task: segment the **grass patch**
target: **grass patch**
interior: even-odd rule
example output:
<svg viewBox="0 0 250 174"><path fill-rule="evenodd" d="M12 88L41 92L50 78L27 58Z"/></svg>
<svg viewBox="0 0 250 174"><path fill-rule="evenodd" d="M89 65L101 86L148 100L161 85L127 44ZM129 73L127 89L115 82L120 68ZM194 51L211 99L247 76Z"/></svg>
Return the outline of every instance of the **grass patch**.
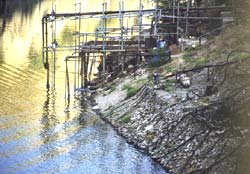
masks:
<svg viewBox="0 0 250 174"><path fill-rule="evenodd" d="M166 72L172 72L173 71L173 67L169 66L166 66L165 69Z"/></svg>
<svg viewBox="0 0 250 174"><path fill-rule="evenodd" d="M192 63L194 60L191 53L187 53L183 55L182 59L187 63Z"/></svg>
<svg viewBox="0 0 250 174"><path fill-rule="evenodd" d="M197 67L204 65L207 63L207 59L204 57L200 57L198 58L194 61L194 65Z"/></svg>
<svg viewBox="0 0 250 174"><path fill-rule="evenodd" d="M127 97L125 98L129 98L133 96L138 92L140 88L136 86L132 86L128 84L126 84L122 87L124 88L122 89L127 91Z"/></svg>
<svg viewBox="0 0 250 174"><path fill-rule="evenodd" d="M139 90L139 88L137 87L133 87L127 90L127 98L129 98L135 95Z"/></svg>
<svg viewBox="0 0 250 174"><path fill-rule="evenodd" d="M197 67L204 65L208 62L208 59L207 58L203 56L197 57L198 56L193 56L192 53L188 53L184 54L182 58L184 61L184 62L190 66Z"/></svg>
<svg viewBox="0 0 250 174"><path fill-rule="evenodd" d="M122 89L125 90L127 90L131 88L131 85L127 84L124 84Z"/></svg>
<svg viewBox="0 0 250 174"><path fill-rule="evenodd" d="M172 86L165 86L164 90L167 92L173 92L174 91L174 87Z"/></svg>
<svg viewBox="0 0 250 174"><path fill-rule="evenodd" d="M241 60L239 59L243 60L249 58L250 58L249 53L243 52L239 52L241 51L237 52L237 51L233 53L229 56L228 60L230 61L235 60Z"/></svg>
<svg viewBox="0 0 250 174"><path fill-rule="evenodd" d="M130 121L131 116L128 114L127 114L125 115L121 118L121 121L124 123L129 123Z"/></svg>
<svg viewBox="0 0 250 174"><path fill-rule="evenodd" d="M164 89L166 92L173 92L175 90L174 85L175 81L173 80L168 80L165 82Z"/></svg>
<svg viewBox="0 0 250 174"><path fill-rule="evenodd" d="M138 84L145 84L149 81L147 80L149 79L143 78L139 79L135 82Z"/></svg>

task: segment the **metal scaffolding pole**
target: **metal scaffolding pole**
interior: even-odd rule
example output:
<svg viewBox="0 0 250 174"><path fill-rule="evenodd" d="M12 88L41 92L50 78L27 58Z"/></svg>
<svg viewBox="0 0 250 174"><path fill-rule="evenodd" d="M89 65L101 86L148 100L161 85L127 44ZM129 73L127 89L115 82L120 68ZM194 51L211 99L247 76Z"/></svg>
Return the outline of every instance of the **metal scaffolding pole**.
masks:
<svg viewBox="0 0 250 174"><path fill-rule="evenodd" d="M49 66L48 53L49 49L48 51L48 21L47 17L43 17L42 22L43 43L43 48L42 52L43 50L42 56L43 54L43 60L44 66L47 71L47 75L46 88L49 89L50 87L50 70Z"/></svg>
<svg viewBox="0 0 250 174"><path fill-rule="evenodd" d="M124 23L123 16L122 12L124 11L124 4L123 0L122 3L120 0L119 5L119 14L120 30L120 39L121 37L120 42L121 42L120 45L120 50L124 50ZM124 59L124 54L122 51L121 55L122 61L122 73L124 70L124 62L125 64Z"/></svg>
<svg viewBox="0 0 250 174"><path fill-rule="evenodd" d="M142 18L143 14L142 11L143 9L142 0L140 0L139 5L139 19L138 24L139 28L138 35L138 52L137 50L138 59L137 64L139 64L141 56L140 57L141 43L141 39L142 25Z"/></svg>
<svg viewBox="0 0 250 174"><path fill-rule="evenodd" d="M161 15L161 9L159 9L159 0L157 0L155 7L155 14L154 21L155 19L154 28L154 32L153 32L155 39L157 36L157 26L160 21Z"/></svg>
<svg viewBox="0 0 250 174"><path fill-rule="evenodd" d="M176 0L173 0L173 7L172 12L173 10L173 16L175 16L176 2ZM175 23L175 18L173 18L173 23Z"/></svg>
<svg viewBox="0 0 250 174"><path fill-rule="evenodd" d="M190 0L187 0L186 13L186 20L185 33L185 38L187 38L189 34L189 19L188 21L189 14L190 2L191 4Z"/></svg>
<svg viewBox="0 0 250 174"><path fill-rule="evenodd" d="M107 27L107 23L106 14L105 14L107 11L107 3L103 3L102 5L103 5L102 22L103 32L102 36L103 40L102 50L103 52L103 61L102 59L103 65L103 72L104 74L106 70L105 66L106 68L106 51L105 53L106 45L106 33L107 35L106 31Z"/></svg>
<svg viewBox="0 0 250 174"><path fill-rule="evenodd" d="M78 89L80 86L80 81L79 83L80 79L80 75L81 77L80 70L81 62L80 58L81 59L80 55L81 47L81 34L80 36L81 30L81 16L80 18L81 10L81 3L78 3L79 7L79 12L78 27L78 34L77 32L78 36L78 69L77 67L78 73L77 71L78 77L77 79L78 83L77 81L78 85ZM82 84L84 83L81 79L81 89L84 85Z"/></svg>
<svg viewBox="0 0 250 174"><path fill-rule="evenodd" d="M56 36L56 15L55 17L56 11L56 7L53 3L52 7L52 11L51 15L52 19L52 27L51 25L52 33L52 62L53 60L52 65L52 89L55 89L55 85L56 71L56 49L57 45Z"/></svg>
<svg viewBox="0 0 250 174"><path fill-rule="evenodd" d="M67 99L69 105L70 97L70 88L69 79L68 64L68 58L67 56L65 61L66 63L66 73L65 77L66 75L65 79L66 83L65 86L65 99Z"/></svg>
<svg viewBox="0 0 250 174"><path fill-rule="evenodd" d="M119 15L120 29L119 27L120 31L121 43L121 47L120 47L122 51L124 48L124 28L123 24L124 26L123 22L124 23L122 11L124 11L124 2L122 1L123 2L119 2Z"/></svg>
<svg viewBox="0 0 250 174"><path fill-rule="evenodd" d="M180 19L179 21L180 11L180 4L179 0L177 2L177 16L176 29L176 37L178 48L179 46L179 32L180 26L179 28L179 23Z"/></svg>
<svg viewBox="0 0 250 174"><path fill-rule="evenodd" d="M77 4L75 4L75 29L74 33L75 45L75 50L74 55L77 55L77 33L76 35L77 29L77 19L76 21L77 17ZM77 78L77 74L75 73L77 73L76 68L77 70L77 61L75 58L74 63L74 93L76 90L76 84L77 86L76 82Z"/></svg>
<svg viewBox="0 0 250 174"><path fill-rule="evenodd" d="M169 8L161 9L158 8L158 4L159 0L155 0L156 4L155 8L143 10L142 0L139 0L139 9L126 11L124 8L124 1L119 1L119 10L115 11L107 11L107 3L102 3L102 11L94 12L82 13L81 3L75 4L75 13L66 13L56 14L54 6L52 8L52 13L44 16L42 22L43 55L42 55L44 66L47 71L47 87L49 90L51 82L51 88L55 88L56 66L56 52L61 51L67 51L71 50L73 53L74 59L67 59L66 64L66 71L68 72L68 64L71 60L74 70L74 88L74 92L79 88L83 88L91 77L91 73L95 62L90 58L93 52L93 57L100 57L102 60L101 67L102 76L103 80L107 74L108 69L107 62L107 56L112 57L117 56L119 53L118 59L119 65L122 61L122 71L124 67L126 56L132 56L136 54L138 59L138 65L140 61L142 53L150 50L146 45L145 37L153 37L165 35L175 35L176 37L178 47L180 48L182 42L179 43L179 38L187 37L189 34L189 28L193 26L188 24L193 20L213 20L224 19L221 17L215 17L195 16L196 11L204 11L216 9L221 10L228 8L226 7L209 7L205 8L201 7L194 7L189 3L193 0L168 0ZM56 40L56 21L67 20L75 20L75 31L73 36L74 38L74 45L62 45L58 46ZM93 19L99 19L100 23L100 27L91 33L81 33L82 20L88 19L92 20ZM107 22L112 19L117 21L119 26L107 27ZM166 31L158 32L158 27L174 27L174 31L170 30ZM137 20L137 24L129 26L129 19L132 18ZM146 17L152 20L151 24L143 24L143 21ZM52 28L52 47L50 43L51 37L48 37ZM160 23L160 18L166 19L167 23ZM186 7L181 7L182 2L187 2ZM124 28L124 21L127 20L127 26ZM151 26L150 34L146 29ZM48 29L48 24L51 24L51 29ZM66 74L66 83L69 81ZM69 89L67 83L65 89ZM51 61L51 65L49 65L49 61ZM120 67L118 64L118 70Z"/></svg>

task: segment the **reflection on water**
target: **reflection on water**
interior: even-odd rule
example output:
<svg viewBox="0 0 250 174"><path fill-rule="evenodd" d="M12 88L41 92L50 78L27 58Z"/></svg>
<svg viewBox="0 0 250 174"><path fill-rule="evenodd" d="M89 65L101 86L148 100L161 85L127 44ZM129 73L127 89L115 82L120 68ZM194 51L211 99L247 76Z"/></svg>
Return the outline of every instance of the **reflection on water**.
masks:
<svg viewBox="0 0 250 174"><path fill-rule="evenodd" d="M41 60L41 35L40 31L41 27L41 16L50 9L52 0L19 0L8 1L2 0L0 4L1 11L0 18L0 58L0 173L4 174L8 173L13 174L48 174L89 173L93 174L106 173L146 173L150 174L159 173L164 173L160 166L156 165L152 160L129 145L109 126L102 121L89 110L87 101L83 98L72 98L70 106L65 105L64 94L64 75L63 66L57 73L57 87L55 91L46 91L45 86L45 73L42 67ZM73 10L75 0L64 0L57 4L57 8L63 10ZM96 3L89 3L91 6L96 7Z"/></svg>
<svg viewBox="0 0 250 174"><path fill-rule="evenodd" d="M64 106L59 108L58 102L63 105L59 100L60 98L55 91L48 91L43 104L43 108L37 113L29 111L23 113L12 115L1 115L0 156L0 173L73 173L101 173L146 173L150 174L157 173L165 173L160 167L152 162L149 158L137 151L120 137L116 133L112 128L104 123L90 111L88 111L87 105L84 99L75 100L74 106L68 108L68 111L64 110ZM84 121L79 122L79 116L83 117ZM42 113L39 119L35 118ZM20 117L18 121L12 120L17 118ZM25 117L30 115L29 120Z"/></svg>

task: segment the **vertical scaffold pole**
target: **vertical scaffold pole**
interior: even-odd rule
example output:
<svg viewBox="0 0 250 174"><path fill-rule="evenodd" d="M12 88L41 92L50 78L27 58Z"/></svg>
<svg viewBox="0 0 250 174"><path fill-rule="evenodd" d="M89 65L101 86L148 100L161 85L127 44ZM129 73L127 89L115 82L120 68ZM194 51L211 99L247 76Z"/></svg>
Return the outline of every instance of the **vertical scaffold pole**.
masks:
<svg viewBox="0 0 250 174"><path fill-rule="evenodd" d="M44 34L45 30L44 32L45 28L45 20L44 22L45 18L44 16L42 19L42 63L43 63L45 68L46 68L45 61L45 52L44 54L45 47L44 38Z"/></svg>
<svg viewBox="0 0 250 174"><path fill-rule="evenodd" d="M81 88L83 88L86 83L85 80L84 76L85 77L86 62L86 53L82 52L81 51L80 57L81 57L80 61L81 59L81 68L80 72L81 76Z"/></svg>
<svg viewBox="0 0 250 174"><path fill-rule="evenodd" d="M57 44L56 37L56 14L55 16L56 12L56 7L54 3L52 6L52 15L51 13L52 19L52 50L53 48L52 55L52 61L53 59L52 68L52 89L55 89L55 85L56 71L56 48Z"/></svg>
<svg viewBox="0 0 250 174"><path fill-rule="evenodd" d="M75 51L74 55L75 53L74 66L74 93L76 90L76 81L77 73L76 75L77 71L76 68L77 70L77 32L76 34L77 26L77 20L76 22L77 16L77 11L76 13L77 9L76 8L77 4L75 4L75 29L74 33L75 39L74 37L75 41L75 50L73 51Z"/></svg>
<svg viewBox="0 0 250 174"><path fill-rule="evenodd" d="M175 16L176 4L176 0L173 0L173 23L175 23Z"/></svg>
<svg viewBox="0 0 250 174"><path fill-rule="evenodd" d="M187 38L189 34L189 19L188 21L189 14L190 4L190 0L187 1L186 12L186 21L185 34L185 38Z"/></svg>
<svg viewBox="0 0 250 174"><path fill-rule="evenodd" d="M87 79L88 75L88 67L89 63L90 53L87 53L85 59L85 61L84 66L85 64L84 69L84 83L82 84L82 88L85 87L87 87L88 81L88 77Z"/></svg>
<svg viewBox="0 0 250 174"><path fill-rule="evenodd" d="M138 38L138 52L137 50L138 57L137 64L139 65L140 60L141 56L140 57L141 43L141 39L142 25L142 18L143 14L142 11L143 9L142 0L140 0L139 5L139 19L138 23L139 27L138 35L139 33Z"/></svg>
<svg viewBox="0 0 250 174"><path fill-rule="evenodd" d="M80 62L80 60L81 58L79 54L80 54L81 48L80 46L81 42L80 44L81 40L81 16L80 18L81 10L81 3L78 3L79 7L79 14L78 19L79 17L78 22L78 33L77 31L78 35L78 57L77 61L78 60L77 75L77 79L78 89L80 85Z"/></svg>
<svg viewBox="0 0 250 174"><path fill-rule="evenodd" d="M102 62L103 64L103 72L105 75L106 67L105 69L106 63L106 50L105 52L106 46L106 36L107 32L106 31L107 27L107 23L106 14L105 14L107 10L107 3L103 3L102 5L103 5L102 22L103 32L102 38L103 36L103 46L102 44L103 58Z"/></svg>
<svg viewBox="0 0 250 174"><path fill-rule="evenodd" d="M157 0L155 7L155 14L154 21L155 19L154 28L154 33L153 31L154 37L157 37L157 25L159 22L160 18L160 14L158 9L159 7L159 0Z"/></svg>
<svg viewBox="0 0 250 174"><path fill-rule="evenodd" d="M43 39L45 39L45 41L43 43L44 47L43 45L43 59L45 59L45 61L44 66L47 71L47 77L46 88L49 89L50 87L50 82L49 84L50 79L49 76L50 72L48 57L48 23L47 19L48 21L47 17L44 17L43 20L43 30L45 30L43 34ZM45 54L44 52L45 50ZM44 35L45 34L45 37Z"/></svg>
<svg viewBox="0 0 250 174"><path fill-rule="evenodd" d="M91 62L90 69L88 77L89 82L91 79L92 71L94 63L95 65L96 57L94 52L93 55Z"/></svg>
<svg viewBox="0 0 250 174"><path fill-rule="evenodd" d="M69 79L68 64L68 58L67 56L65 62L66 60L66 84L65 95L65 99L67 99L69 105L70 97L70 88Z"/></svg>
<svg viewBox="0 0 250 174"><path fill-rule="evenodd" d="M180 8L180 4L179 0L177 2L177 16L176 29L176 39L178 47L180 48L179 45L180 47L179 42L179 22Z"/></svg>
<svg viewBox="0 0 250 174"><path fill-rule="evenodd" d="M124 24L123 16L122 12L124 11L124 3L125 2L121 1L119 3L119 14L120 30L120 39L121 37L120 41L121 41L120 45L120 49L123 51L124 49L124 29L123 22ZM121 52L122 66L122 73L124 70L124 62L125 64L124 60L125 62L124 57L124 53L125 52Z"/></svg>

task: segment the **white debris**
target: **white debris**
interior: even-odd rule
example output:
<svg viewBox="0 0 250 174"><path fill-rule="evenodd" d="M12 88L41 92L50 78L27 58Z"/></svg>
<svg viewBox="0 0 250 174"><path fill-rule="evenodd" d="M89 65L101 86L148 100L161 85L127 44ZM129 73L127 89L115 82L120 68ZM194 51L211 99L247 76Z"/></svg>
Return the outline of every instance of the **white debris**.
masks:
<svg viewBox="0 0 250 174"><path fill-rule="evenodd" d="M150 126L146 126L145 129L146 132L153 132L154 128L153 125L148 125Z"/></svg>
<svg viewBox="0 0 250 174"><path fill-rule="evenodd" d="M95 111L101 110L99 109L101 108L97 105L96 105L91 108Z"/></svg>
<svg viewBox="0 0 250 174"><path fill-rule="evenodd" d="M177 76L177 81L179 81L182 86L186 88L190 86L191 85L191 81L189 77L185 74L180 74L182 75Z"/></svg>

